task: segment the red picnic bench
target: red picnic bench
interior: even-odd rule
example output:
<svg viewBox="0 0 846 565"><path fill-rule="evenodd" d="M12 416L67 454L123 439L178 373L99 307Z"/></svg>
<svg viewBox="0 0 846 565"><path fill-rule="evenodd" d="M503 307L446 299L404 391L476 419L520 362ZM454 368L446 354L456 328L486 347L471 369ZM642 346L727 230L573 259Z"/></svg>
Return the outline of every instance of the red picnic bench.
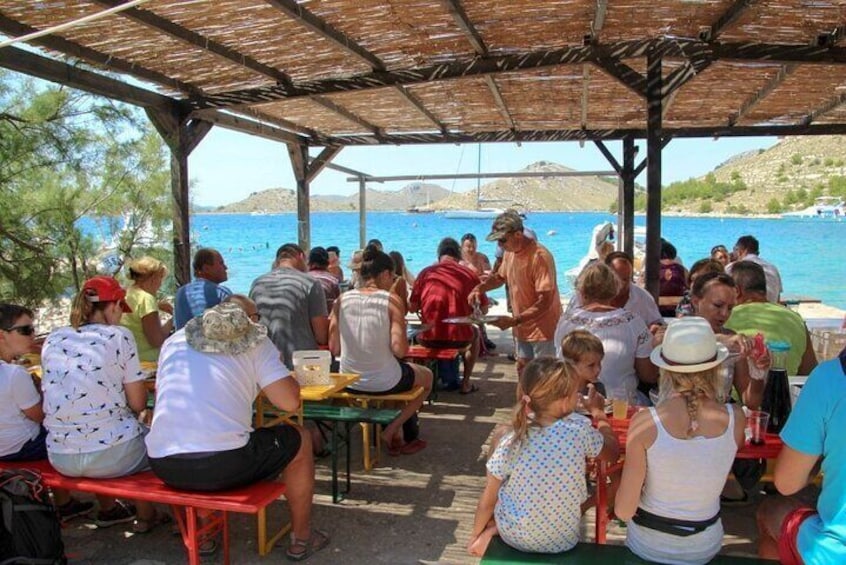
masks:
<svg viewBox="0 0 846 565"><path fill-rule="evenodd" d="M190 565L200 565L199 542L203 534L222 529L223 559L225 564L229 564L228 512L258 514L258 547L260 556L266 555L290 528L290 524L285 525L269 539L267 539L266 507L278 499L286 490L285 484L280 482L264 481L237 489L208 493L176 490L167 486L150 471L123 477L108 479L95 479L67 477L55 470L47 460L23 462L0 462L0 469L24 468L36 471L41 474L43 484L49 487L73 490L108 496L140 500L170 505L179 528ZM198 509L220 511L220 517L198 526Z"/></svg>

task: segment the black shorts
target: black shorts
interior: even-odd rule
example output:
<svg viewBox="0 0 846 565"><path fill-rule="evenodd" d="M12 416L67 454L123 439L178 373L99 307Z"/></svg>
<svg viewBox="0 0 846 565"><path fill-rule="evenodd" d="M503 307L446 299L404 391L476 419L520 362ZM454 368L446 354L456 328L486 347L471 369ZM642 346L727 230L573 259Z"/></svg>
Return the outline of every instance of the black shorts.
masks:
<svg viewBox="0 0 846 565"><path fill-rule="evenodd" d="M415 380L415 375L413 370L405 361L399 361L401 372L400 380L398 382L395 386L388 390L375 392L369 391L362 391L347 387L348 392L371 395L375 396L384 395L396 394L409 391L413 388Z"/></svg>
<svg viewBox="0 0 846 565"><path fill-rule="evenodd" d="M184 490L213 491L242 487L262 480L275 478L294 458L300 450L302 439L297 428L285 425L266 428L259 428L251 433L248 443L243 448L213 453L202 453L180 454L157 459L153 458L149 459L153 472L170 487Z"/></svg>

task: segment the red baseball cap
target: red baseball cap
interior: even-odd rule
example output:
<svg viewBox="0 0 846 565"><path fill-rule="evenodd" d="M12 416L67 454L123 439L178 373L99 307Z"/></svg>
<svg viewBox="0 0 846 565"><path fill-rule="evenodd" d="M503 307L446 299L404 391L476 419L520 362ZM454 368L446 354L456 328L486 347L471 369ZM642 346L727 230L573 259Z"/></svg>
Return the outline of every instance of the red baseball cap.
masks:
<svg viewBox="0 0 846 565"><path fill-rule="evenodd" d="M86 299L90 302L100 302L119 301L119 302L124 313L131 313L133 309L125 302L126 292L115 278L107 276L95 276L85 282L82 291L86 294Z"/></svg>

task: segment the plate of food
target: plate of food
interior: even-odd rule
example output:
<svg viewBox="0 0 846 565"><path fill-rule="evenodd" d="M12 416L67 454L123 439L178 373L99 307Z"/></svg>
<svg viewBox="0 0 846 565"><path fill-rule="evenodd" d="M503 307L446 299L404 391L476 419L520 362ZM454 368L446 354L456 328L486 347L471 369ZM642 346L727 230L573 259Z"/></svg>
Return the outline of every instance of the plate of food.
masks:
<svg viewBox="0 0 846 565"><path fill-rule="evenodd" d="M466 316L447 318L443 320L443 323L454 324L484 324L493 322L500 318L499 316L493 315L483 315L481 316Z"/></svg>

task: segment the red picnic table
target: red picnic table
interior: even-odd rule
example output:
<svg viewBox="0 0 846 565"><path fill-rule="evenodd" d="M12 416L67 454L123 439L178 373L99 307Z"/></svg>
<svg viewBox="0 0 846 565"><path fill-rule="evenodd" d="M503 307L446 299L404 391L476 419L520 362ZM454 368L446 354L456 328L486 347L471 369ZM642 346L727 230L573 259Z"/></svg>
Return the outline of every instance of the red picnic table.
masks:
<svg viewBox="0 0 846 565"><path fill-rule="evenodd" d="M596 489L594 497L596 508L595 533L596 543L602 544L606 543L606 535L607 525L613 515L607 511L608 505L607 476L621 469L624 462L628 430L635 408L630 408L627 419L619 419L609 418L612 429L617 437L620 449L620 456L617 462L611 463L603 461L596 461ZM766 433L764 445L754 445L748 442L738 450L735 457L739 459L762 459L769 460L777 458L783 446L783 442L778 434Z"/></svg>

